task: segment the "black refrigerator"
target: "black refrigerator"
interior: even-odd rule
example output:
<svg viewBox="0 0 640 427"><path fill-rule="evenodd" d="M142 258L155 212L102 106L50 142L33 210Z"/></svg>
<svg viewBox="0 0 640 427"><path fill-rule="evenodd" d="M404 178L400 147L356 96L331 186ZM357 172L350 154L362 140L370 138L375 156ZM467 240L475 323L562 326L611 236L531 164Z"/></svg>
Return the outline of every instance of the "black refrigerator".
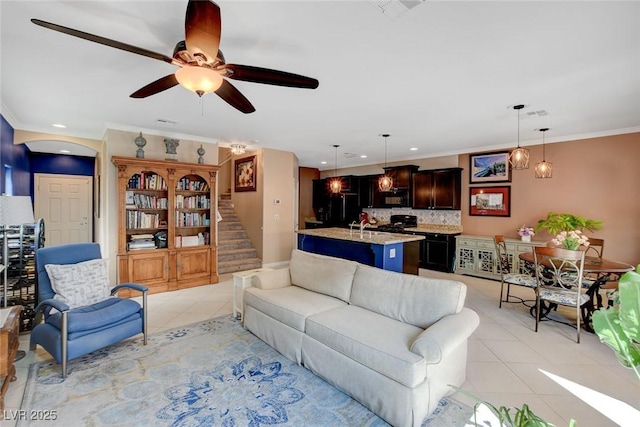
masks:
<svg viewBox="0 0 640 427"><path fill-rule="evenodd" d="M327 205L323 222L327 227L340 227L347 226L353 221L359 222L359 218L361 209L358 203L358 198L356 193L339 193L341 194L330 195L326 200Z"/></svg>

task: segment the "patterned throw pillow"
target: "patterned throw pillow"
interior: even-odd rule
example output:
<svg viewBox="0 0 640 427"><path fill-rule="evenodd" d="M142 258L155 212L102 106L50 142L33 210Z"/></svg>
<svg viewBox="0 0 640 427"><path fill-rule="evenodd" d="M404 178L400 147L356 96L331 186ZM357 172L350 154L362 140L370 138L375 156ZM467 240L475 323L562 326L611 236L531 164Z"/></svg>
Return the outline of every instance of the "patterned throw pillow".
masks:
<svg viewBox="0 0 640 427"><path fill-rule="evenodd" d="M63 302L71 308L75 308L92 304L106 299L110 297L110 291L107 270L107 259L95 259L75 264L68 264L64 265L48 264L45 267L53 289L56 294L53 298Z"/></svg>

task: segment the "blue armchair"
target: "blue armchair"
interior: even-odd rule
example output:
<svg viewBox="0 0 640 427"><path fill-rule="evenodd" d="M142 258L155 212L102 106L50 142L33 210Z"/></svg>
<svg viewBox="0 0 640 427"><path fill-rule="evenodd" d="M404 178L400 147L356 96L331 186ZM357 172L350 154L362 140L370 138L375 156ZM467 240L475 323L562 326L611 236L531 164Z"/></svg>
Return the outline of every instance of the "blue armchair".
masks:
<svg viewBox="0 0 640 427"><path fill-rule="evenodd" d="M35 325L31 334L30 347L33 351L39 343L61 366L63 379L67 377L67 361L115 343L142 332L144 345L147 345L147 315L146 304L148 288L139 284L129 283L118 285L109 291L107 284L103 283L105 290L105 298L84 306L76 306L78 301L71 304L70 300L65 300L56 284L51 281L47 269L73 268L80 263L79 267L90 264L92 260L101 260L100 246L96 243L74 243L41 248L37 250L35 256L39 303L36 308ZM124 288L131 288L142 293L142 308L137 301L117 297L117 292ZM80 272L74 271L69 276L82 280L85 269ZM106 267L103 267L101 277L106 280ZM83 289L76 294L85 295L87 290ZM65 284L73 286L73 280ZM56 288L60 292L56 299ZM88 281L93 287L93 281ZM88 285L84 282L83 288Z"/></svg>

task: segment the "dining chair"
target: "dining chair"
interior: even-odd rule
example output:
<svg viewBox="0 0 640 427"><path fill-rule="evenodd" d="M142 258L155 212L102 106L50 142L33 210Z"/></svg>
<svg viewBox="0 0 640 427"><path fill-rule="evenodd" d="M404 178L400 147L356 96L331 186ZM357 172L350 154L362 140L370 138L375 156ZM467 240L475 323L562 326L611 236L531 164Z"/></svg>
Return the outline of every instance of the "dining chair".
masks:
<svg viewBox="0 0 640 427"><path fill-rule="evenodd" d="M604 239L592 237L589 237L589 245L585 251L585 257L593 257L602 259L604 250Z"/></svg>
<svg viewBox="0 0 640 427"><path fill-rule="evenodd" d="M549 305L551 310L556 310L558 305L576 307L576 317L577 343L580 343L581 318L590 314L591 299L588 295L582 292L582 284L584 269L584 263L585 251L551 247L534 247L535 276L537 281L536 292L536 302L535 329L537 333L540 320L541 306L546 301ZM590 321L585 317L584 322ZM552 278L549 282L549 274Z"/></svg>
<svg viewBox="0 0 640 427"><path fill-rule="evenodd" d="M520 302L527 306L526 301L530 301L510 294L510 286L513 285L522 286L534 289L537 285L535 277L527 273L513 273L511 268L512 264L508 253L504 236L500 235L494 235L494 241L497 257L497 266L500 273L501 281L501 291L500 295L499 308L501 308L503 302ZM507 289L506 296L503 300L505 284ZM509 297L517 299L517 301L510 301Z"/></svg>
<svg viewBox="0 0 640 427"><path fill-rule="evenodd" d="M582 284L583 288L591 288L597 281L601 282L597 289L593 294L592 301L594 305L594 310L603 307L603 300L602 296L599 292L600 289L606 289L607 299L611 303L611 295L618 287L618 281L619 275L608 273L585 273ZM589 245L585 251L585 257L595 258L602 260L604 251L604 239L592 237L589 237Z"/></svg>

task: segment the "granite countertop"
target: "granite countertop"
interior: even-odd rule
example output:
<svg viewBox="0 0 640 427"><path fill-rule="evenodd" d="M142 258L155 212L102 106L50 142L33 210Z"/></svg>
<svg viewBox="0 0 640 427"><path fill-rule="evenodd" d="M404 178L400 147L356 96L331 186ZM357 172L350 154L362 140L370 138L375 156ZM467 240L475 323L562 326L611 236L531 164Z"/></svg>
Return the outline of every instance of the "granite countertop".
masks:
<svg viewBox="0 0 640 427"><path fill-rule="evenodd" d="M340 228L321 228L317 229L310 229L298 230L297 233L326 238L376 244L383 245L401 243L423 240L426 237L419 235L398 234L394 233L379 232L369 228L365 229L362 240L360 237L360 233L359 229L354 229L352 233L349 229Z"/></svg>
<svg viewBox="0 0 640 427"><path fill-rule="evenodd" d="M418 227L405 228L405 231L414 232L436 233L441 234L458 234L462 233L462 226L458 225L431 224L418 224ZM372 228L374 231L378 226L389 224L387 223L376 223Z"/></svg>

